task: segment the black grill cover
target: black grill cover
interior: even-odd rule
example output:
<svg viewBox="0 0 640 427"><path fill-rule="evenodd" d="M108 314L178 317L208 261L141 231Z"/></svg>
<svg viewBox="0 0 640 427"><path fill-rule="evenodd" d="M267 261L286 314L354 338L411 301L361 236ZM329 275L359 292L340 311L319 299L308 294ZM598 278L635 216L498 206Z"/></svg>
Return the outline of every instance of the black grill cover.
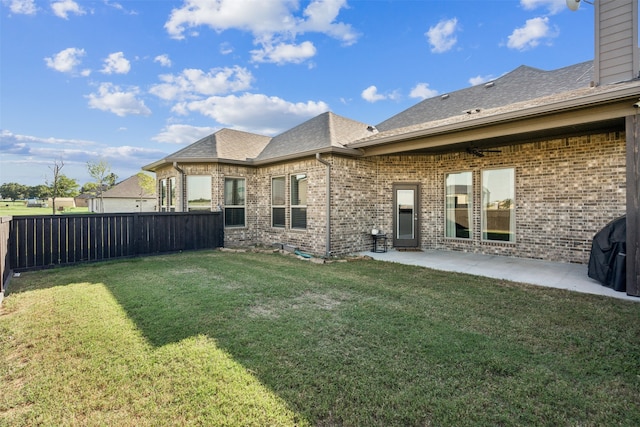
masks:
<svg viewBox="0 0 640 427"><path fill-rule="evenodd" d="M626 278L620 272L624 270L625 256L620 254L626 254L626 215L613 221L608 224L593 237L592 247L588 267L588 276L600 282L605 286L613 288L620 291L624 291L626 287Z"/></svg>

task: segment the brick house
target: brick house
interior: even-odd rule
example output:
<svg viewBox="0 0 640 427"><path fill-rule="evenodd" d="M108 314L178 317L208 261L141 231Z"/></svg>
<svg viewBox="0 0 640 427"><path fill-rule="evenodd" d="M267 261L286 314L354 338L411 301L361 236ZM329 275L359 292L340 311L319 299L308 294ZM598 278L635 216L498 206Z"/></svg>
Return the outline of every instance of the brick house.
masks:
<svg viewBox="0 0 640 427"><path fill-rule="evenodd" d="M637 277L640 273L639 218L638 104L640 97L637 0L602 0L595 3L596 41L595 60L551 71L523 66L493 81L428 99L374 126L326 112L273 138L225 128L143 168L157 174L160 210L224 210L226 245L287 243L317 255L329 256L360 252L371 248L373 228L387 233L392 247L453 250L552 260L560 262L587 263L594 234L613 219L627 214L627 289L629 294L640 294Z"/></svg>

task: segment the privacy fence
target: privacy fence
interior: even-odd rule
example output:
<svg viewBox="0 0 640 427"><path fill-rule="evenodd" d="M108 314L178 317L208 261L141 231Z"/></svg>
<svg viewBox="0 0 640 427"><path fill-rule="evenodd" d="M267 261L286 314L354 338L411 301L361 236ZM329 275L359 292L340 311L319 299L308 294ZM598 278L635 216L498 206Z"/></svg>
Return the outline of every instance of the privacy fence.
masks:
<svg viewBox="0 0 640 427"><path fill-rule="evenodd" d="M223 247L224 233L222 212L190 212L188 213L133 213L111 214L25 216L17 216L0 219L0 254L2 258L2 281L0 285L3 290L10 270L15 272L90 261L96 261L160 253Z"/></svg>

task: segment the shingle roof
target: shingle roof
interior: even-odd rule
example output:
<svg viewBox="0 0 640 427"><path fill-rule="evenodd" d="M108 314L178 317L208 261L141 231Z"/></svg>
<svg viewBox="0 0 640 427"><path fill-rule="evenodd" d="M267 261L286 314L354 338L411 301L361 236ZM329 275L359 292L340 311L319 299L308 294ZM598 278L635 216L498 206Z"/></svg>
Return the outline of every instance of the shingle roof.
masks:
<svg viewBox="0 0 640 427"><path fill-rule="evenodd" d="M273 138L256 159L260 161L278 158L298 153L304 153L316 151L332 147L339 148L344 148L347 143L371 135L371 128L366 124L343 117L327 111Z"/></svg>
<svg viewBox="0 0 640 427"><path fill-rule="evenodd" d="M144 191L140 184L138 175L134 175L122 181L103 193L102 198L141 198L141 194L143 198L155 198L155 191L151 194Z"/></svg>
<svg viewBox="0 0 640 427"><path fill-rule="evenodd" d="M431 122L465 114L466 111L472 111L490 109L577 89L589 87L593 73L593 61L589 61L550 71L546 71L526 66L522 66L488 83L475 86L427 99L384 121L375 127L381 132L412 126L422 123Z"/></svg>
<svg viewBox="0 0 640 427"><path fill-rule="evenodd" d="M243 161L255 157L261 152L271 139L271 137L236 130L224 128L168 156L166 160L179 161L184 161L204 159L210 161L214 159L236 160Z"/></svg>

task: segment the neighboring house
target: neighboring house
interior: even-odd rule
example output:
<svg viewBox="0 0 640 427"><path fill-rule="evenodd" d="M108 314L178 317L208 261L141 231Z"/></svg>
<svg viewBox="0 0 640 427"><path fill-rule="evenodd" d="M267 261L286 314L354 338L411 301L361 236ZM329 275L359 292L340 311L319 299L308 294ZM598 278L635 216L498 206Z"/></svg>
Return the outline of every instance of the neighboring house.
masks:
<svg viewBox="0 0 640 427"><path fill-rule="evenodd" d="M523 66L491 82L427 99L373 127L327 112L273 138L224 129L143 168L156 173L160 191L159 210L223 209L225 220L225 242L229 245L288 243L308 252L326 256L353 253L371 249L371 229L381 229L395 248L444 249L587 264L593 235L610 221L626 213L628 230L627 293L638 295L640 216L638 212L640 181L639 137L640 65L638 45L638 3L634 0L599 0L595 4L597 42L595 60L548 72Z"/></svg>
<svg viewBox="0 0 640 427"><path fill-rule="evenodd" d="M56 197L55 201L55 205L56 209L62 211L68 208L76 208L75 199L72 197ZM46 201L45 205L49 207L53 207L53 199L49 197Z"/></svg>
<svg viewBox="0 0 640 427"><path fill-rule="evenodd" d="M98 196L94 196L88 200L89 211L99 213L124 213L147 212L155 212L157 209L157 198L154 191L151 195L141 187L138 176L134 175L117 184L113 187L102 194L102 197Z"/></svg>
<svg viewBox="0 0 640 427"><path fill-rule="evenodd" d="M93 197L95 197L91 194L87 193L83 193L75 197L74 199L76 207L88 207L89 200Z"/></svg>

